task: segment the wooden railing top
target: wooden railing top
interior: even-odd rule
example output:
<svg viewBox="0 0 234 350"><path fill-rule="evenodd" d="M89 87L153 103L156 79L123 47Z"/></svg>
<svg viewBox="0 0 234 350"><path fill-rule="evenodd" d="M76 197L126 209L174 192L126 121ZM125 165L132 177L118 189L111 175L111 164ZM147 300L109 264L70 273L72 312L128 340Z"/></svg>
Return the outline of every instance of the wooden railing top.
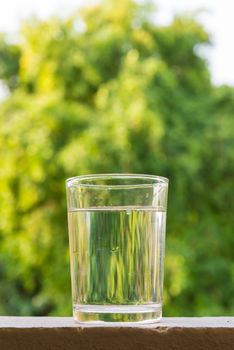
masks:
<svg viewBox="0 0 234 350"><path fill-rule="evenodd" d="M192 318L163 318L160 323L145 325L103 324L105 325L82 325L75 323L71 317L0 317L0 350L65 350L155 350L230 350L234 349L234 317L214 317Z"/></svg>

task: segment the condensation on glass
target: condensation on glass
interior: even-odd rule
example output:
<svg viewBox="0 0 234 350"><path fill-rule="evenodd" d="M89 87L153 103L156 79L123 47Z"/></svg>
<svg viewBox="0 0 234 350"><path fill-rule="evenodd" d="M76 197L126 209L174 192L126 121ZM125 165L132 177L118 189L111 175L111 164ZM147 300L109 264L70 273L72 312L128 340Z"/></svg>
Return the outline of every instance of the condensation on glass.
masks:
<svg viewBox="0 0 234 350"><path fill-rule="evenodd" d="M159 321L162 315L163 268L168 184L168 180L163 177L148 175L126 174L103 174L72 177L66 181L68 213L70 256L72 289L73 311L75 320L79 322L134 322L147 323Z"/></svg>

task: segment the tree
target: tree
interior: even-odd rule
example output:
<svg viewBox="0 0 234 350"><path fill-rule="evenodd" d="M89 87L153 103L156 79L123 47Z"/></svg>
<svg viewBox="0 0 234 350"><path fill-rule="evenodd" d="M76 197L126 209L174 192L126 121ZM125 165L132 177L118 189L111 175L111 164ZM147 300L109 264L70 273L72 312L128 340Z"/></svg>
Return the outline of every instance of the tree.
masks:
<svg viewBox="0 0 234 350"><path fill-rule="evenodd" d="M0 146L1 158L0 181L0 276L2 281L0 289L0 309L2 313L27 315L70 314L70 279L64 180L68 177L84 173L129 172L157 174L169 177L170 181L166 258L165 287L165 315L227 315L233 313L234 303L232 250L233 174L233 87L214 87L211 82L207 63L197 50L200 46L209 44L209 37L200 24L191 18L178 17L165 28L154 23L149 5L138 5L131 0L115 2L109 1L84 9L65 20L53 19L41 22L34 19L23 24L20 43L12 45L3 36L0 46L0 75L11 92L8 98L0 105Z"/></svg>

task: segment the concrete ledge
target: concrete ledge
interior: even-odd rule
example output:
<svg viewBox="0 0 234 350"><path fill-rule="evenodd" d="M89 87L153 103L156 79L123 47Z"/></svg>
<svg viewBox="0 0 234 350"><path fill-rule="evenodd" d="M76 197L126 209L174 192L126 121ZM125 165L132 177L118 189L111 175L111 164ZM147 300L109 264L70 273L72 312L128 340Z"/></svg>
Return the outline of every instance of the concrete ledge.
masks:
<svg viewBox="0 0 234 350"><path fill-rule="evenodd" d="M106 326L78 325L69 317L0 317L0 350L36 350L41 349L46 350L59 349L72 350L87 350L91 349L98 350L157 350L204 350L209 349L216 350L229 350L234 349L234 317L200 318L163 318L161 323L150 325L138 326L110 325Z"/></svg>

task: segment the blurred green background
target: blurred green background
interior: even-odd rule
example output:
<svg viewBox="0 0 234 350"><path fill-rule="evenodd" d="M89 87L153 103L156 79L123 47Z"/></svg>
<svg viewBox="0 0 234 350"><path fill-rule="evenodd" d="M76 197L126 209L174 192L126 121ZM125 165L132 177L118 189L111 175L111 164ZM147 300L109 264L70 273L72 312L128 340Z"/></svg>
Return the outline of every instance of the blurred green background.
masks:
<svg viewBox="0 0 234 350"><path fill-rule="evenodd" d="M54 18L44 21L33 19L23 23L18 40L12 41L4 35L0 35L0 77L10 92L0 106L0 315L71 315L71 296L65 189L64 180L71 176L90 173L125 172L155 174L170 178L165 270L164 316L230 315L234 313L234 236L233 231L234 193L234 88L227 86L213 86L207 62L200 54L200 49L210 43L209 35L195 19L187 17L176 17L169 26L159 26L153 19L154 9L148 1L140 5L130 0L108 1L98 5L85 7L64 20Z"/></svg>

